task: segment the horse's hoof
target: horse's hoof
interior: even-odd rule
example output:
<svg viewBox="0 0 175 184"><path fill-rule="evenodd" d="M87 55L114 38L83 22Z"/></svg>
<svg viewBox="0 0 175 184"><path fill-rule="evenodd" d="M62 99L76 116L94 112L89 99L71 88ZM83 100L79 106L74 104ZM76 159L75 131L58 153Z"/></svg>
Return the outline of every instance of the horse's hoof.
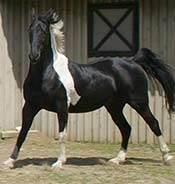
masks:
<svg viewBox="0 0 175 184"><path fill-rule="evenodd" d="M120 159L117 157L115 158L113 158L108 161L111 163L113 163L119 165L124 163L126 161L122 159Z"/></svg>
<svg viewBox="0 0 175 184"><path fill-rule="evenodd" d="M57 161L54 163L53 163L51 168L55 170L63 169L63 162L59 160Z"/></svg>
<svg viewBox="0 0 175 184"><path fill-rule="evenodd" d="M15 160L11 158L10 158L4 162L3 165L5 168L10 168L10 169L14 168L14 164Z"/></svg>
<svg viewBox="0 0 175 184"><path fill-rule="evenodd" d="M168 153L163 156L163 161L165 165L171 165L173 157L174 156L170 155Z"/></svg>

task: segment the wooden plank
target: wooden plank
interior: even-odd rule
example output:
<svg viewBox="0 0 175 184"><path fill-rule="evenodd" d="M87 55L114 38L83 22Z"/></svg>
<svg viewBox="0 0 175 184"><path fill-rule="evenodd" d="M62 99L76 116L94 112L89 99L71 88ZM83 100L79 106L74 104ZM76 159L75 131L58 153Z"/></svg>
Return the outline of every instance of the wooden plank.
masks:
<svg viewBox="0 0 175 184"><path fill-rule="evenodd" d="M100 117L99 121L100 127L99 126L100 130L100 138L99 138L101 143L106 143L107 141L107 122L106 109L105 108L101 108L99 111L99 115Z"/></svg>
<svg viewBox="0 0 175 184"><path fill-rule="evenodd" d="M175 132L174 134L175 130L175 114L171 114L170 121L171 119L170 123L171 121L170 132L170 142L168 143L175 144Z"/></svg>
<svg viewBox="0 0 175 184"><path fill-rule="evenodd" d="M132 132L131 137L132 143L136 144L137 142L138 144L138 139L139 133L138 135L139 130L138 123L138 114L134 111L136 110L131 109L132 117L131 118L131 122Z"/></svg>
<svg viewBox="0 0 175 184"><path fill-rule="evenodd" d="M142 24L140 28L141 30L140 32L142 33L141 38L141 45L142 43L141 47L146 47L150 48L150 38L151 40L150 33L150 17L151 13L150 0L143 0L142 5Z"/></svg>
<svg viewBox="0 0 175 184"><path fill-rule="evenodd" d="M115 134L115 130L116 126L111 117L109 113L108 112L107 120L108 124L107 122L107 131L108 129L107 134L107 142L112 143L114 143Z"/></svg>
<svg viewBox="0 0 175 184"><path fill-rule="evenodd" d="M139 115L138 116L138 143L146 143L146 124L142 117Z"/></svg>
<svg viewBox="0 0 175 184"><path fill-rule="evenodd" d="M168 21L167 21L168 19L167 14L168 16L167 11L167 1L163 0L160 0L160 13L161 11L159 18L159 22L161 30L160 45L160 52L161 56L163 56L166 60L167 58L167 35Z"/></svg>
<svg viewBox="0 0 175 184"><path fill-rule="evenodd" d="M84 141L87 142L92 142L92 112L88 113L85 113L84 120Z"/></svg>
<svg viewBox="0 0 175 184"><path fill-rule="evenodd" d="M41 122L40 124L40 116L41 115L37 114L34 119L32 123L31 129L36 130L34 129L38 130L42 130L41 129L36 127L40 126ZM20 126L23 124L21 122L21 125L17 125ZM21 114L22 114L22 113L21 112Z"/></svg>
<svg viewBox="0 0 175 184"><path fill-rule="evenodd" d="M47 131L48 125L48 116L47 111L43 110L40 112L41 119L40 117L41 121L41 132L44 134L42 135L48 136L48 129Z"/></svg>
<svg viewBox="0 0 175 184"><path fill-rule="evenodd" d="M78 118L77 114L70 114L69 123L69 133L68 131L69 135L69 140L74 141L79 141L79 139L77 133L77 122Z"/></svg>
<svg viewBox="0 0 175 184"><path fill-rule="evenodd" d="M87 53L87 41L88 43L87 36L87 11L88 11L87 8L88 0L83 0L82 2L81 0L80 8L80 12L81 20L80 18L81 24L81 53L80 51L81 56L80 61L83 63L87 63L88 58Z"/></svg>
<svg viewBox="0 0 175 184"><path fill-rule="evenodd" d="M92 136L93 142L99 142L99 132L100 134L99 127L99 111L97 110L93 112L92 119L93 122L92 127L93 125L92 132Z"/></svg>
<svg viewBox="0 0 175 184"><path fill-rule="evenodd" d="M21 79L21 40L21 29L19 29L19 28L21 24L21 7L19 2L15 3L15 2L11 5L13 5L13 11L12 16L16 18L13 21L13 28L12 35L13 38L11 52L13 52L12 56L10 56L11 58L10 57L13 66L13 70L12 71L13 75L14 91L13 97L14 102L13 102L15 107L13 111L14 115L14 126L18 126L20 125L22 120L21 115L21 108L22 104L21 91L22 86ZM16 49L15 52L12 51L17 45L19 49Z"/></svg>
<svg viewBox="0 0 175 184"><path fill-rule="evenodd" d="M151 5L150 3L151 8L150 21L150 38L151 36L150 44L153 51L157 53L159 52L159 36L161 35L159 35L161 28L160 30L159 23L159 17L160 15L159 8L157 0L151 1Z"/></svg>
<svg viewBox="0 0 175 184"><path fill-rule="evenodd" d="M4 126L5 120L5 105L4 101L5 91L5 86L4 88L5 82L4 83L5 79L5 77L4 79L5 73L5 67L6 57L7 49L6 51L7 45L4 33L4 31L2 26L0 26L0 47L1 51L0 56L1 63L0 72L0 99L1 103L0 110L0 130L4 129L5 125ZM0 13L1 11L0 18L0 25L2 25L3 25L4 21L3 15L4 17L4 11L5 7L4 6L4 2L1 2L0 5Z"/></svg>
<svg viewBox="0 0 175 184"><path fill-rule="evenodd" d="M6 82L5 85L5 93L4 97L5 109L8 109L8 113L5 113L5 129L9 129L15 126L14 124L15 114L14 110L15 104L15 100L14 102L15 96L15 86L14 88L15 81L13 75L13 59L14 55L13 50L13 34L14 28L12 29L8 29L7 24L6 24L4 28L4 32L7 39L7 48L8 54L6 57L7 59L5 65L5 73L4 80L9 82ZM7 5L6 16L6 20L8 17L8 26L9 24L12 28L14 19L13 14L14 9L13 8L13 3L11 0Z"/></svg>
<svg viewBox="0 0 175 184"><path fill-rule="evenodd" d="M72 13L73 19L73 33L72 31L73 37L73 48L72 46L73 52L73 60L76 62L80 62L80 61L82 62L80 58L81 52L80 53L81 47L81 27L80 22L81 24L80 20L81 16L79 15L80 9L79 4L79 0L77 0L75 4L73 0L72 2L73 10L73 15Z"/></svg>
<svg viewBox="0 0 175 184"><path fill-rule="evenodd" d="M121 134L119 129L115 124L114 126L114 141L112 142L119 144L117 143L121 143L122 139Z"/></svg>
<svg viewBox="0 0 175 184"><path fill-rule="evenodd" d="M55 115L56 117L56 113L49 112L47 115L48 116L48 120L47 133L48 137L52 137L54 134L54 124L56 120Z"/></svg>
<svg viewBox="0 0 175 184"><path fill-rule="evenodd" d="M83 126L85 126L84 123L84 113L81 113L77 115L78 120L77 118L77 123L76 126L77 124L76 130L77 128L77 136L76 140L79 141L84 142L85 127Z"/></svg>
<svg viewBox="0 0 175 184"><path fill-rule="evenodd" d="M50 137L56 137L56 136L58 133L59 132L58 127L58 121L57 114L56 113L52 113L51 117L51 121L49 123L51 127L51 132Z"/></svg>

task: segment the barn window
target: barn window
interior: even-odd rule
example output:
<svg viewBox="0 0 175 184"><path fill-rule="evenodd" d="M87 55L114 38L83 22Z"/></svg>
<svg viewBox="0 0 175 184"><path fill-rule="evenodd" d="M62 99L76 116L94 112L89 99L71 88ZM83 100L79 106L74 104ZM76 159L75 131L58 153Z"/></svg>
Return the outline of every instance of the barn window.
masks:
<svg viewBox="0 0 175 184"><path fill-rule="evenodd" d="M136 53L139 46L138 21L139 23L138 8L138 2L132 2L128 3L123 3L99 4L90 4L88 8L88 53L89 57L96 56L94 57L103 56L130 56Z"/></svg>

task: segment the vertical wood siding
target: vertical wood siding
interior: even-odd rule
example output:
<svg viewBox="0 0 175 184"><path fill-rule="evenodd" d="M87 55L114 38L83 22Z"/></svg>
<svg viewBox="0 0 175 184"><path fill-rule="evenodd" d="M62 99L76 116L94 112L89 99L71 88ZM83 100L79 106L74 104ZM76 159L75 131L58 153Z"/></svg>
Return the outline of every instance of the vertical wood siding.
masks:
<svg viewBox="0 0 175 184"><path fill-rule="evenodd" d="M50 8L55 8L64 21L66 55L71 59L80 63L88 63L92 58L87 58L87 7L88 3L103 3L120 2L117 0L51 0L0 0L0 103L0 130L13 129L17 126L21 125L21 112L24 101L22 95L22 85L28 70L28 52L29 48L28 39L28 26L31 20L31 8L35 7L37 12L41 13ZM165 62L173 66L175 65L174 57L175 43L175 0L140 0L140 47L147 47L159 54L164 58ZM104 108L93 112L82 114L70 114L68 126L67 130L68 134L68 139L72 141L107 142L121 142L121 135ZM164 99L158 91L153 91L150 84L150 106L157 119L158 119L164 135L168 143L175 143L175 119L174 115L169 116L166 110ZM123 111L132 127L132 133L130 142L135 143L142 142L155 144L156 140L152 133L141 118L137 115L138 114L127 105ZM43 110L37 116L34 121L33 128L40 130L44 134L51 137L58 137L58 127L57 118L55 114L47 112ZM120 0L122 3L124 0Z"/></svg>

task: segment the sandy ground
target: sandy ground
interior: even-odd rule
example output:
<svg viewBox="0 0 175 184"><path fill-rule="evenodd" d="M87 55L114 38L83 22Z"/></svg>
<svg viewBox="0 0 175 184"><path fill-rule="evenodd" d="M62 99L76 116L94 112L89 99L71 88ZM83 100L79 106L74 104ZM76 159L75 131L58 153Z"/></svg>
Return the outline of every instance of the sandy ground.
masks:
<svg viewBox="0 0 175 184"><path fill-rule="evenodd" d="M16 141L16 139L12 139L0 140L0 184L57 184L98 184L102 184L106 183L111 184L163 184L175 184L175 149L175 145L170 145L171 154L174 155L174 159L171 166L166 166L162 164L160 150L157 145L146 145L142 144L138 145L134 145L130 144L127 157L127 162L123 165L117 165L109 163L108 160L116 155L119 145L109 144L101 144L77 143L67 142L67 162L62 170L51 170L51 164L56 160L59 150L58 141L45 137L38 133L37 133L28 136L21 150L19 158L15 165L16 169L5 169L2 165L3 161L7 159L11 152Z"/></svg>

